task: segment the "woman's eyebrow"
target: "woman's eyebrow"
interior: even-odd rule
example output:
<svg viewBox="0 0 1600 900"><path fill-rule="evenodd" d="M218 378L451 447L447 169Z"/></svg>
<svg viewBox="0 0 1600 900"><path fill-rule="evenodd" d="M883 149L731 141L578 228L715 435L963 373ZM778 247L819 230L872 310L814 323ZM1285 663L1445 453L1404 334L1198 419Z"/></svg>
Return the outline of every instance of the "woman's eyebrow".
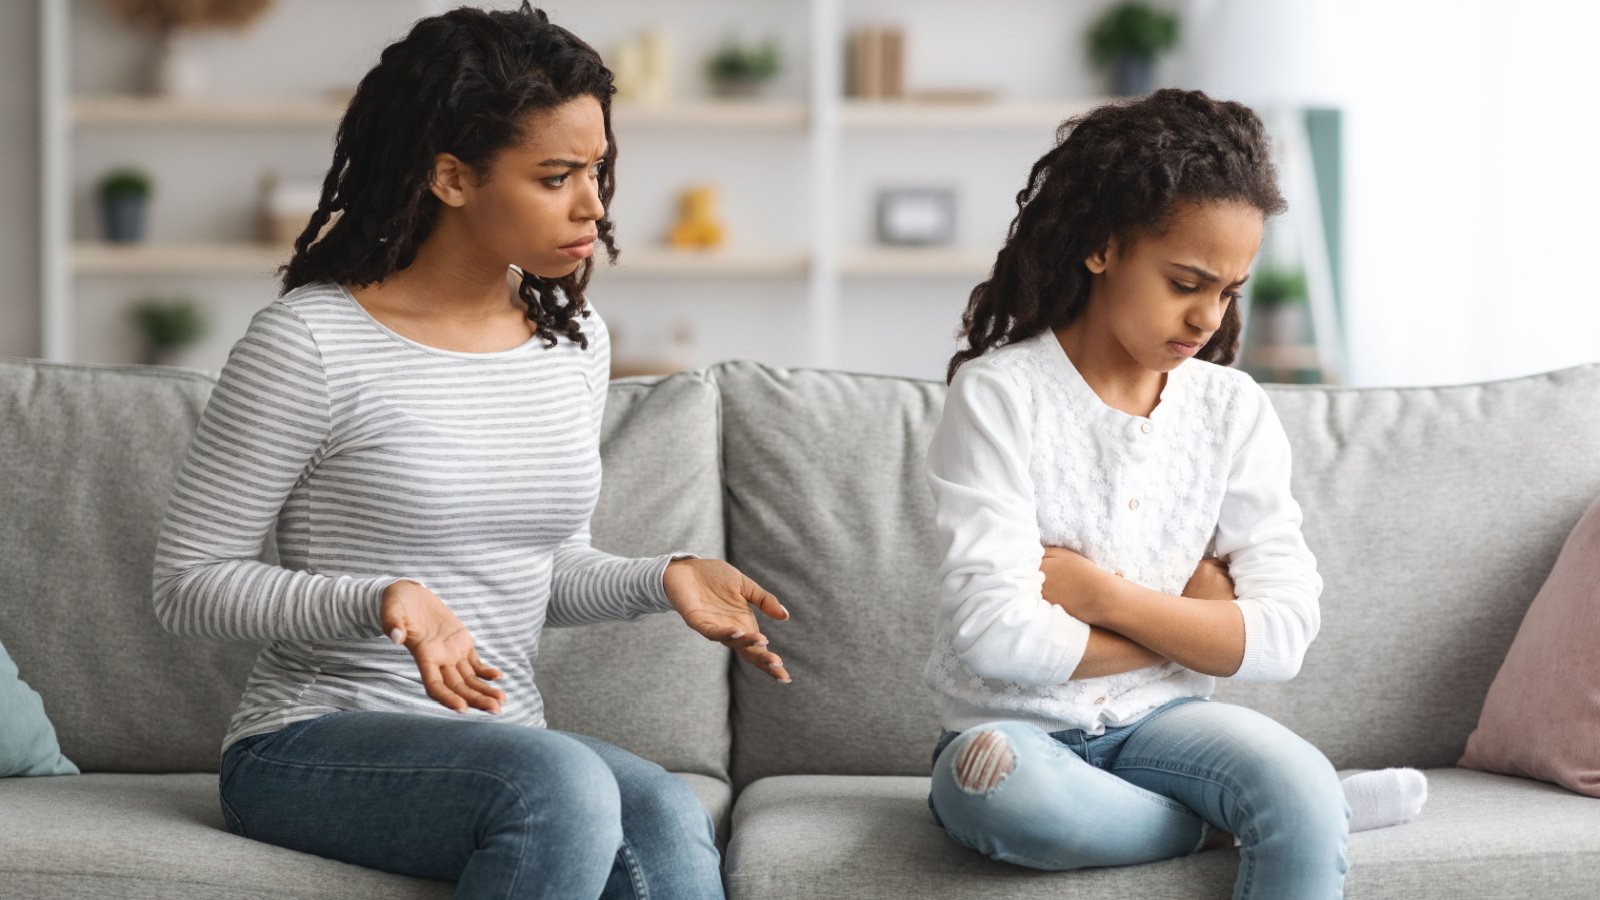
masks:
<svg viewBox="0 0 1600 900"><path fill-rule="evenodd" d="M537 164L539 167L558 168L564 168L571 169L582 168L588 164L572 160L552 158L543 161Z"/></svg>

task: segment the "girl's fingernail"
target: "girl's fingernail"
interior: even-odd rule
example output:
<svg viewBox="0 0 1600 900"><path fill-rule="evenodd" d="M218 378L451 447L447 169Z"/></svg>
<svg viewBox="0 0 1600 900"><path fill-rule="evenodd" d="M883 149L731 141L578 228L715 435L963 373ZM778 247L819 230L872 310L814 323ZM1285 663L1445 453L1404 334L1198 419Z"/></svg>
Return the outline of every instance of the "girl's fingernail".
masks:
<svg viewBox="0 0 1600 900"><path fill-rule="evenodd" d="M792 678L785 677L781 679L780 678L779 683L784 684L788 684L792 683Z"/></svg>
<svg viewBox="0 0 1600 900"><path fill-rule="evenodd" d="M730 635L730 639L738 639L744 637L745 632L741 631L738 631Z"/></svg>
<svg viewBox="0 0 1600 900"><path fill-rule="evenodd" d="M783 664L779 661L768 664L768 668L776 670L781 669Z"/></svg>

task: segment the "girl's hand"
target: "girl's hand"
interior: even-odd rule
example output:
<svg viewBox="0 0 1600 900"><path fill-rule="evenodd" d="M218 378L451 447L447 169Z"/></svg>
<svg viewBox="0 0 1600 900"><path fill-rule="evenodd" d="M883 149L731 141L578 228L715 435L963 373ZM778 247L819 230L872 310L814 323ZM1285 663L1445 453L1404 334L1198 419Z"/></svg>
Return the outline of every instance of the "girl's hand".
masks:
<svg viewBox="0 0 1600 900"><path fill-rule="evenodd" d="M741 659L784 683L791 680L779 657L767 649L767 640L759 631L752 606L774 620L786 620L790 616L774 596L724 561L708 559L678 559L669 564L664 577L664 584L669 600L688 626L706 638L732 648Z"/></svg>
<svg viewBox="0 0 1600 900"><path fill-rule="evenodd" d="M1236 599L1235 588L1226 563L1214 556L1202 559L1182 592L1183 596L1196 599L1231 601Z"/></svg>
<svg viewBox="0 0 1600 900"><path fill-rule="evenodd" d="M475 642L467 628L437 595L417 582L402 580L390 584L382 594L382 626L390 639L410 650L417 663L427 695L458 713L473 707L497 714L505 698L504 691L481 680L501 678L500 671L481 662L475 650Z"/></svg>
<svg viewBox="0 0 1600 900"><path fill-rule="evenodd" d="M1062 608L1081 621L1093 624L1100 619L1101 603L1107 592L1108 580L1117 576L1113 573L1108 573L1080 554L1068 549L1059 547L1046 547L1041 565L1045 578L1043 594L1045 600Z"/></svg>

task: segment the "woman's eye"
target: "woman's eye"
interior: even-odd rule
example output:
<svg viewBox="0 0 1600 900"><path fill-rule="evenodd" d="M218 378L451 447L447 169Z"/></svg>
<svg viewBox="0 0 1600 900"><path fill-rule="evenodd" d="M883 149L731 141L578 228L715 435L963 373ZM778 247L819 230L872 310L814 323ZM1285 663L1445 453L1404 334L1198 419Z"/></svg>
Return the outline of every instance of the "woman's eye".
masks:
<svg viewBox="0 0 1600 900"><path fill-rule="evenodd" d="M562 187L569 176L566 174L541 179L541 183L549 187L556 188Z"/></svg>

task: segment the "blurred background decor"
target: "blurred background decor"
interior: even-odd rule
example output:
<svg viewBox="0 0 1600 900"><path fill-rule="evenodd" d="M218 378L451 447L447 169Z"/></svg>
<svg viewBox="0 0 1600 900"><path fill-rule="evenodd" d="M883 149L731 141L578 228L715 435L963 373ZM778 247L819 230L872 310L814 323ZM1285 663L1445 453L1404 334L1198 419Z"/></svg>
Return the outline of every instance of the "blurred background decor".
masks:
<svg viewBox="0 0 1600 900"><path fill-rule="evenodd" d="M707 72L714 94L719 97L746 98L759 95L765 87L781 70L782 56L776 39L767 39L760 42L745 42L730 36L707 60Z"/></svg>
<svg viewBox="0 0 1600 900"><path fill-rule="evenodd" d="M1304 341L1307 329L1307 288L1305 275L1301 270L1279 268L1269 264L1260 264L1249 282L1250 320L1250 339L1271 346L1287 346L1299 344Z"/></svg>
<svg viewBox="0 0 1600 900"><path fill-rule="evenodd" d="M616 43L607 60L608 65L613 71L618 100L653 105L665 103L672 93L671 73L673 43L668 32L661 27L651 27Z"/></svg>
<svg viewBox="0 0 1600 900"><path fill-rule="evenodd" d="M130 307L129 314L142 339L141 362L147 365L176 365L181 351L199 342L209 332L209 320L199 303L187 296L157 297L144 297Z"/></svg>
<svg viewBox="0 0 1600 900"><path fill-rule="evenodd" d="M939 187L911 187L907 188L887 188L880 191L877 207L877 236L882 244L901 246L930 246L947 245L953 240L956 226L956 198L953 189Z"/></svg>
<svg viewBox="0 0 1600 900"><path fill-rule="evenodd" d="M726 232L717 212L717 190L713 185L691 185L681 192L679 200L679 214L669 233L668 243L675 249L712 250L722 247L726 240Z"/></svg>
<svg viewBox="0 0 1600 900"><path fill-rule="evenodd" d="M1087 38L1091 58L1094 64L1107 72L1112 93L1121 96L1136 96L1148 93L1155 87L1155 65L1158 57L1174 48L1179 40L1179 22L1176 14L1137 0L1118 4L1105 12L1089 30Z"/></svg>
<svg viewBox="0 0 1600 900"><path fill-rule="evenodd" d="M150 81L153 92L159 95L177 98L192 98L206 92L206 75L204 67L189 45L189 35L198 30L218 28L241 28L251 23L272 4L272 0L103 0L109 7L128 23L156 34L159 42Z"/></svg>
<svg viewBox="0 0 1600 900"><path fill-rule="evenodd" d="M153 192L152 180L148 173L134 167L124 167L107 172L99 182L97 191L101 209L105 240L117 243L135 243L144 240L150 199Z"/></svg>

